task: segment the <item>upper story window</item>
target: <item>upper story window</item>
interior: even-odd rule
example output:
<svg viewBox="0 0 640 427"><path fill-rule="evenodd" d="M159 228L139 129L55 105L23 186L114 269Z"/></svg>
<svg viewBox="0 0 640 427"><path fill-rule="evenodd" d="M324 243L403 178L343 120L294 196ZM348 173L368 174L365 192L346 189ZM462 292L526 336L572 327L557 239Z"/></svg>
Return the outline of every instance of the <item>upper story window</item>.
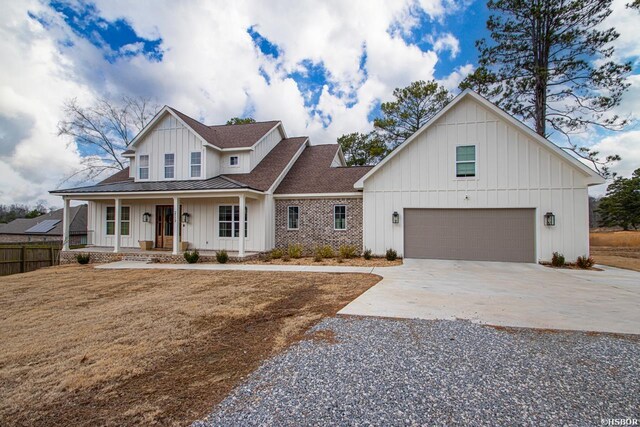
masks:
<svg viewBox="0 0 640 427"><path fill-rule="evenodd" d="M148 180L149 178L149 155L140 155L139 157L138 174L138 178L142 180Z"/></svg>
<svg viewBox="0 0 640 427"><path fill-rule="evenodd" d="M201 177L202 167L202 152L191 152L190 159L190 178L197 178Z"/></svg>
<svg viewBox="0 0 640 427"><path fill-rule="evenodd" d="M165 179L174 179L175 175L175 154L170 153L166 153L164 156L164 175Z"/></svg>
<svg viewBox="0 0 640 427"><path fill-rule="evenodd" d="M239 157L237 156L232 156L229 158L229 162L230 166L238 166L239 164Z"/></svg>
<svg viewBox="0 0 640 427"><path fill-rule="evenodd" d="M346 205L334 205L334 230L346 230Z"/></svg>
<svg viewBox="0 0 640 427"><path fill-rule="evenodd" d="M476 145L469 145L465 146L456 146L456 177L472 177L476 176Z"/></svg>
<svg viewBox="0 0 640 427"><path fill-rule="evenodd" d="M288 223L287 228L290 230L295 230L299 229L299 207L297 206L289 206L288 209Z"/></svg>

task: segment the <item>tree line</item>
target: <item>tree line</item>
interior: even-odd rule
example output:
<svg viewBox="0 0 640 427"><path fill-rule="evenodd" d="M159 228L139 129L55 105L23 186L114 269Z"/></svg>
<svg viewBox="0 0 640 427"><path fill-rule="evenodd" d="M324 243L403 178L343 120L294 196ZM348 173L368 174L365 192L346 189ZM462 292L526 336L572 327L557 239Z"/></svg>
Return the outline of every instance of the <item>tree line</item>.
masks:
<svg viewBox="0 0 640 427"><path fill-rule="evenodd" d="M0 223L8 223L19 218L34 218L47 213L50 211L41 202L32 207L22 204L0 205Z"/></svg>

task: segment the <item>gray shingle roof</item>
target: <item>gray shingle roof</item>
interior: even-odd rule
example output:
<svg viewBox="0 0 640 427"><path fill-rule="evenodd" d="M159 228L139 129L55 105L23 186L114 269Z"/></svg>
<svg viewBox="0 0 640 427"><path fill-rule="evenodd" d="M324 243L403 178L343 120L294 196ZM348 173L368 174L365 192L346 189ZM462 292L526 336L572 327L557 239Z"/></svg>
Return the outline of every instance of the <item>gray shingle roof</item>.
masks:
<svg viewBox="0 0 640 427"><path fill-rule="evenodd" d="M4 225L0 229L0 234L25 235L37 234L38 235L48 235L61 236L63 233L63 226L62 222L63 216L63 208L38 217L29 219L25 218L21 218ZM70 208L70 216L71 220L70 229L70 234L87 234L87 205L79 205ZM26 232L28 230L44 221L50 221L55 220L59 221L54 227L47 232L43 233Z"/></svg>
<svg viewBox="0 0 640 427"><path fill-rule="evenodd" d="M171 107L168 107L205 140L209 143L220 148L242 148L251 147L280 122L272 121L258 122L249 124L227 125L218 125L208 126Z"/></svg>
<svg viewBox="0 0 640 427"><path fill-rule="evenodd" d="M274 193L279 194L307 194L330 193L351 193L356 192L353 185L374 166L332 167L331 165L339 147L337 144L307 146Z"/></svg>

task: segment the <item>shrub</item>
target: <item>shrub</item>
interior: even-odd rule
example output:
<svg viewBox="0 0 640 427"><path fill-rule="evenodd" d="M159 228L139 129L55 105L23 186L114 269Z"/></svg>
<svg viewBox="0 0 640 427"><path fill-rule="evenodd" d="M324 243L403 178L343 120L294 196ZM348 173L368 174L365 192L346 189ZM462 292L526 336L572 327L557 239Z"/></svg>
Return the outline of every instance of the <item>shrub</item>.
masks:
<svg viewBox="0 0 640 427"><path fill-rule="evenodd" d="M335 254L334 255L334 251L332 247L328 245L323 245L325 246L320 246L316 248L316 255L318 255L322 258L333 258Z"/></svg>
<svg viewBox="0 0 640 427"><path fill-rule="evenodd" d="M185 251L183 255L186 261L191 264L197 262L199 258L199 254L197 250L198 249L191 251Z"/></svg>
<svg viewBox="0 0 640 427"><path fill-rule="evenodd" d="M90 254L86 253L88 254L78 254L76 255L76 259L78 263L84 265L84 264L88 264L90 260Z"/></svg>
<svg viewBox="0 0 640 427"><path fill-rule="evenodd" d="M339 249L339 253L341 258L350 259L356 256L357 254L357 250L355 246L349 245L341 245Z"/></svg>
<svg viewBox="0 0 640 427"><path fill-rule="evenodd" d="M586 269L591 268L595 263L594 259L592 257L588 257L585 255L583 256L579 256L576 260L576 264L579 268Z"/></svg>
<svg viewBox="0 0 640 427"><path fill-rule="evenodd" d="M314 256L313 261L316 262L320 262L324 259L323 258L320 254L316 253Z"/></svg>
<svg viewBox="0 0 640 427"><path fill-rule="evenodd" d="M261 254L260 257L261 261L266 262L270 262L272 258L271 254L269 253L263 253L265 254Z"/></svg>
<svg viewBox="0 0 640 427"><path fill-rule="evenodd" d="M290 261L290 257L288 253L284 253L286 254L283 254L281 259L282 259L283 262L288 262Z"/></svg>
<svg viewBox="0 0 640 427"><path fill-rule="evenodd" d="M216 254L216 258L217 262L222 264L227 263L228 259L229 259L227 251L223 249L224 250L217 251Z"/></svg>
<svg viewBox="0 0 640 427"><path fill-rule="evenodd" d="M343 257L340 255L338 255L337 260L338 263L343 263L344 261Z"/></svg>
<svg viewBox="0 0 640 427"><path fill-rule="evenodd" d="M565 256L557 252L553 252L551 263L553 267L561 267L565 265Z"/></svg>
<svg viewBox="0 0 640 427"><path fill-rule="evenodd" d="M294 245L289 245L288 250L288 255L292 258L299 258L302 256L303 250L303 246L299 244L292 244Z"/></svg>
<svg viewBox="0 0 640 427"><path fill-rule="evenodd" d="M282 258L283 254L283 253L282 249L276 248L271 251L270 256L273 259L278 259Z"/></svg>
<svg viewBox="0 0 640 427"><path fill-rule="evenodd" d="M370 260L372 257L372 250L370 249L365 249L363 253L363 256L365 260Z"/></svg>
<svg viewBox="0 0 640 427"><path fill-rule="evenodd" d="M393 249L387 249L386 254L386 259L389 261L393 261L397 259L397 251Z"/></svg>

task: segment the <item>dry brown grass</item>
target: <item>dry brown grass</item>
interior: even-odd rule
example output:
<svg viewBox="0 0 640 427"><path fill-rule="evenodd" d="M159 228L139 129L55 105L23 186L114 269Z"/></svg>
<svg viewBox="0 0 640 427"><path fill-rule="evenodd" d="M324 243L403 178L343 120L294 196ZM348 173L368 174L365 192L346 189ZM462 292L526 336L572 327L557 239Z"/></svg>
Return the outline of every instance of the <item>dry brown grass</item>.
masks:
<svg viewBox="0 0 640 427"><path fill-rule="evenodd" d="M594 232L590 233L590 253L598 264L633 270L640 271L640 231L616 231L612 232Z"/></svg>
<svg viewBox="0 0 640 427"><path fill-rule="evenodd" d="M599 246L612 247L636 247L640 248L640 231L615 231L611 232L594 232L590 233L590 246L593 247Z"/></svg>
<svg viewBox="0 0 640 427"><path fill-rule="evenodd" d="M0 278L0 425L182 425L202 417L242 379L265 359L302 337L306 330L325 316L331 315L378 281L378 276L355 274L251 272L163 271L134 270L128 271L96 270L88 266L66 266Z"/></svg>

